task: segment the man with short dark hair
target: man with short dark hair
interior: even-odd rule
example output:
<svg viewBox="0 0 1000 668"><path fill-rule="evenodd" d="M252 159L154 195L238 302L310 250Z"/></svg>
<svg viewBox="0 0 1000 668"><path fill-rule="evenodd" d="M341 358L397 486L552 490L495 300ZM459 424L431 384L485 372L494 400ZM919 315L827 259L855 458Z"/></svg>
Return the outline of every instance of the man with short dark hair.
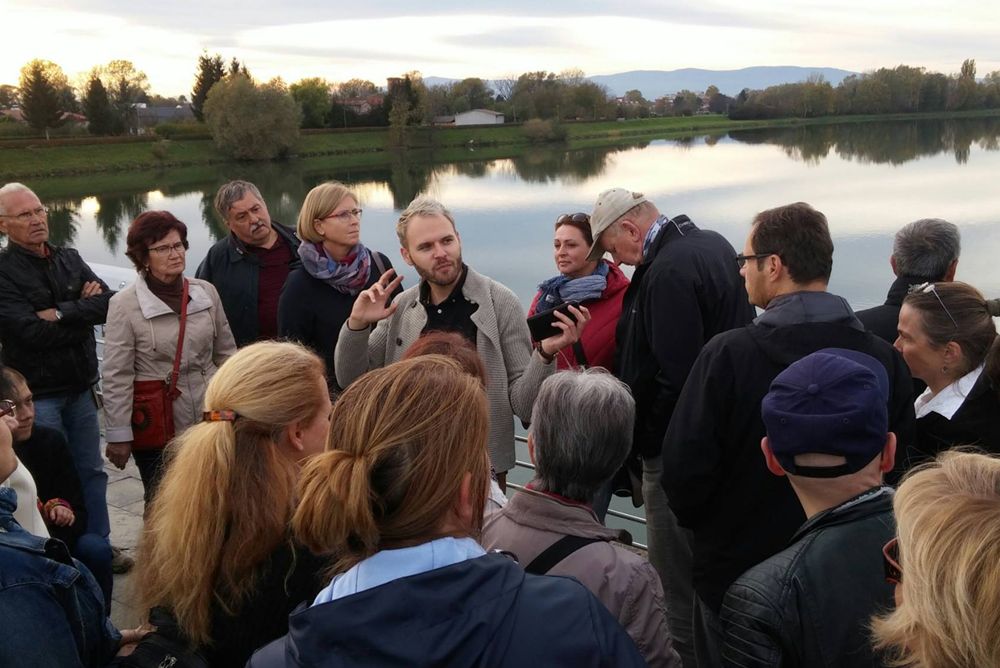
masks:
<svg viewBox="0 0 1000 668"><path fill-rule="evenodd" d="M742 254L737 258L751 302L765 310L751 325L721 334L707 344L696 361L679 400L663 444L664 469L663 482L669 502L681 525L693 530L696 647L700 665L717 666L721 641L718 615L726 589L744 571L782 549L806 517L788 482L770 475L759 456L759 442L765 434L759 406L773 379L791 363L822 348L844 348L864 352L876 358L890 375L889 410L890 428L905 446L911 442L914 423L911 377L901 356L891 345L867 332L844 299L827 291L833 258L833 244L824 214L802 202L760 212L755 218Z"/></svg>
<svg viewBox="0 0 1000 668"><path fill-rule="evenodd" d="M515 465L513 415L528 423L539 384L555 370L553 362L558 351L576 342L590 315L586 307L570 307L571 317L556 312L558 334L542 340L533 350L523 308L513 291L463 264L461 242L452 213L439 202L427 196L419 196L401 213L396 228L402 258L419 273L420 282L391 298L403 280L391 268L373 285L359 294L339 336L335 351L335 370L338 384L344 388L366 371L398 361L422 333L433 331L456 331L476 347L486 369L486 392L490 407L489 453L501 487L505 485L506 472Z"/></svg>
<svg viewBox="0 0 1000 668"><path fill-rule="evenodd" d="M593 503L599 490L618 470L631 448L635 403L626 385L599 367L582 372L564 371L545 379L538 393L532 413L533 420L528 437L528 453L536 468L536 478L487 521L483 530L483 546L489 549L502 549L513 553L527 572L575 577L598 597L629 634L651 668L680 667L667 622L660 577L646 559L611 541L630 542L626 532L605 527L594 513Z"/></svg>
<svg viewBox="0 0 1000 668"><path fill-rule="evenodd" d="M47 209L30 189L20 183L11 183L0 188L0 230L8 236L9 244L0 254L0 340L3 364L19 370L33 391L37 424L57 430L66 438L83 490L87 514L87 531L108 539L110 529L106 499L107 477L103 467L95 390L98 372L94 327L105 322L112 292L80 257L76 250L49 244Z"/></svg>
<svg viewBox="0 0 1000 668"><path fill-rule="evenodd" d="M888 425L887 402L890 384L883 364L867 354L841 349L824 349L794 362L774 379L760 409L768 433L760 444L768 470L776 476L787 477L808 519L796 532L787 548L748 570L728 589L722 608L721 623L725 633L723 665L735 668L798 666L831 667L881 665L871 647L868 624L873 615L893 607L893 586L885 579L881 548L895 536L891 487L883 485L883 474L893 469L896 440Z"/></svg>
<svg viewBox="0 0 1000 668"><path fill-rule="evenodd" d="M667 597L667 608L676 646L685 663L694 664L691 636L691 607L693 599L689 536L677 526L661 486L662 467L661 444L687 376L703 345L718 333L748 324L754 315L734 261L736 253L727 240L717 233L700 228L685 215L666 217L642 194L615 187L599 194L590 222L594 242L588 259L595 260L608 251L615 261L636 267L624 298L616 335L615 374L629 385L637 404L633 448L628 462L642 475L642 494L645 507L650 561L660 574Z"/></svg>
<svg viewBox="0 0 1000 668"><path fill-rule="evenodd" d="M961 248L959 229L953 224L941 219L922 219L907 224L896 233L890 263L895 279L889 290L884 304L860 311L855 314L865 327L891 344L897 339L897 327L900 308L910 286L930 282L954 281Z"/></svg>
<svg viewBox="0 0 1000 668"><path fill-rule="evenodd" d="M277 337L277 311L280 295L290 272L301 264L298 253L299 241L293 230L271 219L266 205L257 187L250 182L237 180L222 185L217 192L214 203L216 211L230 230L230 234L213 245L197 269L196 276L213 284L218 292L237 345L241 347L258 340Z"/></svg>

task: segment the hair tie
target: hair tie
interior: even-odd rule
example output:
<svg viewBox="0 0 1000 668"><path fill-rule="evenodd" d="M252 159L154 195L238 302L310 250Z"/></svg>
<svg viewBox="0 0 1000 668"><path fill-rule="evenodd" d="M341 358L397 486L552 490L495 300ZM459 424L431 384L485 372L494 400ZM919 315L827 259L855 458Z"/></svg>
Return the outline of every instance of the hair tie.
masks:
<svg viewBox="0 0 1000 668"><path fill-rule="evenodd" d="M202 422L234 422L239 417L235 411L231 410L213 410L209 411L204 411L202 417Z"/></svg>

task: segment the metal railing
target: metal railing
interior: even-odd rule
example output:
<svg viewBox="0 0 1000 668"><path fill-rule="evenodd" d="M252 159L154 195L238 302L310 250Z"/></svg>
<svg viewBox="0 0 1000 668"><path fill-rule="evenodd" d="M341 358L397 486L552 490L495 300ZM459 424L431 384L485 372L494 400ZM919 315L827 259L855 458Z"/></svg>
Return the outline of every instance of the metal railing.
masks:
<svg viewBox="0 0 1000 668"><path fill-rule="evenodd" d="M609 507L607 514L625 521L625 522L638 524L644 527L647 523L646 518L624 512ZM535 466L530 462L515 459L515 468L526 469L524 470L535 471ZM508 478L507 487L519 490L523 490L525 486L512 482ZM640 542L633 541L632 545L643 550L649 549L647 545ZM515 442L526 444L527 440L524 436L516 435Z"/></svg>

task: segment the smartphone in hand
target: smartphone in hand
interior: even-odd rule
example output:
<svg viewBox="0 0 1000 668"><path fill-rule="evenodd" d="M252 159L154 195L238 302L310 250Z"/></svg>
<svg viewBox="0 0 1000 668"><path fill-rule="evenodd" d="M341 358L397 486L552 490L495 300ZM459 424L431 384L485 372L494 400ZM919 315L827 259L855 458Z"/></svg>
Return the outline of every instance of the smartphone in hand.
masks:
<svg viewBox="0 0 1000 668"><path fill-rule="evenodd" d="M538 313L528 318L527 322L532 340L538 342L559 334L563 331L553 325L557 320L554 314L558 311L575 321L573 314L569 310L569 306L580 306L576 303L565 303L550 310Z"/></svg>

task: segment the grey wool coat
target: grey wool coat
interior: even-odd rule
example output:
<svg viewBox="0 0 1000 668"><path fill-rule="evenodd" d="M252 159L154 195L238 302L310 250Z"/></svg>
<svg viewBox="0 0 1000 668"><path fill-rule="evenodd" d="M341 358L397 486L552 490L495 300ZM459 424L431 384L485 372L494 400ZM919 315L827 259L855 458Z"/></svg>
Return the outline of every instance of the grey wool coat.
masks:
<svg viewBox="0 0 1000 668"><path fill-rule="evenodd" d="M153 294L140 274L134 284L119 292L111 299L106 326L102 383L106 424L107 442L127 442L133 439L131 422L134 380L166 380L171 373L176 352L180 316ZM175 430L179 433L201 419L204 397L208 382L219 366L237 350L217 291L210 282L189 278L189 297L184 345L182 352L178 385L181 395L173 403Z"/></svg>
<svg viewBox="0 0 1000 668"><path fill-rule="evenodd" d="M515 461L513 415L529 423L534 400L541 382L555 371L556 365L545 361L532 347L523 309L515 294L507 287L468 268L462 291L464 296L479 306L471 317L477 329L476 347L486 369L489 410L489 449L492 463L499 473L513 468ZM402 292L395 298L398 308L391 316L379 322L375 328L353 331L345 323L341 330L335 352L335 366L338 384L344 388L369 369L382 367L399 360L420 335L427 322L426 309L419 303L419 284Z"/></svg>

